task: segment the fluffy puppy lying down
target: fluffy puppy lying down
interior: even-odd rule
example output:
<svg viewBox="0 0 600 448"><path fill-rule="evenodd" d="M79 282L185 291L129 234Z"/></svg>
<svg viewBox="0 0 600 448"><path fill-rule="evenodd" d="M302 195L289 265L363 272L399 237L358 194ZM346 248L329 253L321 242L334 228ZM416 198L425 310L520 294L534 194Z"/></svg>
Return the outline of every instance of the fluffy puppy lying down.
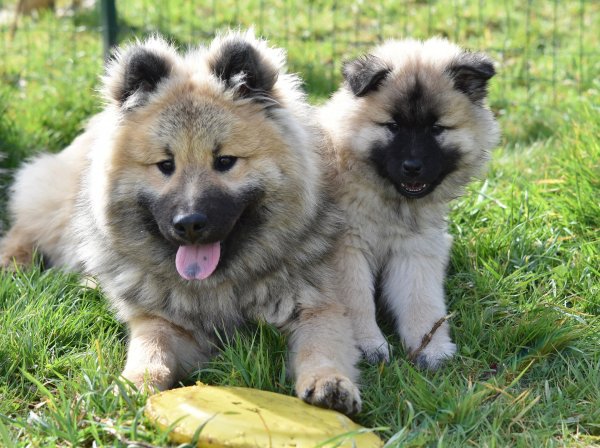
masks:
<svg viewBox="0 0 600 448"><path fill-rule="evenodd" d="M208 47L181 54L158 37L120 49L108 67L103 81L106 109L92 118L84 133L58 155L39 155L17 173L10 201L13 225L2 242L0 263L29 263L36 249L52 264L94 275L131 334L124 376L138 386L148 383L160 389L170 388L212 356L218 332L227 333L247 320L265 320L289 333L289 360L298 395L308 402L350 413L359 412L361 401L355 385L358 352L353 339L353 329L339 300L333 262L341 220L328 192L310 114L297 78L284 72L284 53L247 34L231 33L218 38Z"/></svg>

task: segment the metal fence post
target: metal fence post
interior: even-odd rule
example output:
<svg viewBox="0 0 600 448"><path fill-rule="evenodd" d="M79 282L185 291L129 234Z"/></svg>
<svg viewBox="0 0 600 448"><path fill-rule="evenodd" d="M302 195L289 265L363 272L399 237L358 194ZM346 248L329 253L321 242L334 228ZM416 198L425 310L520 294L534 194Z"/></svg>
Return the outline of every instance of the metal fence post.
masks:
<svg viewBox="0 0 600 448"><path fill-rule="evenodd" d="M110 52L113 46L115 46L117 42L117 34L118 30L117 19L117 14L115 0L101 0L101 19L103 31L104 55L106 59L110 56Z"/></svg>

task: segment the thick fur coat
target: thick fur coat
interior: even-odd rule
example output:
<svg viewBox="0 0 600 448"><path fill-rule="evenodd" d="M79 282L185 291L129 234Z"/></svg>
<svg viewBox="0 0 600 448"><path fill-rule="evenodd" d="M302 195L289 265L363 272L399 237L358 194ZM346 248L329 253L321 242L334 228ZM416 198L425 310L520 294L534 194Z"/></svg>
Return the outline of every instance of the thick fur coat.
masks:
<svg viewBox="0 0 600 448"><path fill-rule="evenodd" d="M360 347L370 361L389 358L388 346L375 321L374 291L380 278L383 303L395 319L397 331L407 350L422 367L435 368L456 352L447 321L443 323L426 346L421 343L437 322L445 317L444 281L452 240L447 231L447 218L450 201L462 194L465 186L475 176L481 174L491 150L498 142L499 130L492 113L486 105L487 82L495 73L491 60L483 54L467 52L444 39L432 39L424 42L409 40L387 42L366 55L343 65L344 84L320 110L320 120L329 139L329 156L334 167L338 201L345 212L349 227L344 237L344 247L338 259L345 299L351 308Z"/></svg>
<svg viewBox="0 0 600 448"><path fill-rule="evenodd" d="M355 414L360 408L355 364L359 356L349 318L340 301L334 261L342 221L326 185L315 129L297 77L284 72L284 53L247 33L231 33L217 38L209 48L199 48L182 55L158 37L118 50L102 81L106 108L91 120L84 133L60 154L39 156L25 165L16 175L10 205L14 223L2 242L1 263L29 263L35 249L54 265L95 275L121 321L126 322L131 334L124 376L138 386L149 384L165 390L207 361L218 343L218 333L227 333L249 319L267 321L290 334L290 363L299 396L311 403Z"/></svg>

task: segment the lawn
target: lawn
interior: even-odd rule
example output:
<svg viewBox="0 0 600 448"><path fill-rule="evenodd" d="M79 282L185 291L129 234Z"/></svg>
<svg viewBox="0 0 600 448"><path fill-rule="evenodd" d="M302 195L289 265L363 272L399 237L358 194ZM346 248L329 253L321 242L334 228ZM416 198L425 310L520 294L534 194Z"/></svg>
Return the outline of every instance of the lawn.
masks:
<svg viewBox="0 0 600 448"><path fill-rule="evenodd" d="M289 50L290 68L303 76L312 102L321 103L338 84L340 61L360 53L381 38L444 35L467 47L486 50L497 60L499 75L491 81L490 102L504 132L485 179L473 183L464 197L454 201L450 227L455 239L446 287L453 334L459 348L458 357L437 373L422 372L412 367L384 315L380 318L394 349L390 364L362 367L363 411L354 419L365 426L383 428L379 433L389 446L589 446L600 444L600 111L600 4L591 1L543 2L414 1L398 2L383 0L372 6L357 2L289 2L280 0L204 2L170 1L160 3L137 0L119 4L121 40L160 31L182 46L209 39L220 28L255 25L257 32ZM78 276L34 267L12 274L0 271L0 446L164 446L168 435L154 429L143 415L144 394L112 393L124 360L126 332L112 317L101 292L81 286ZM11 172L24 158L41 150L58 151L75 137L89 117L102 106L95 91L102 68L102 43L98 28L98 11L84 8L72 14L43 12L37 17L22 19L14 39L9 37L10 20L0 24L0 222L8 225L4 207ZM257 325L241 330L209 366L187 381L254 387L290 394L293 387L285 375L285 338L269 326Z"/></svg>

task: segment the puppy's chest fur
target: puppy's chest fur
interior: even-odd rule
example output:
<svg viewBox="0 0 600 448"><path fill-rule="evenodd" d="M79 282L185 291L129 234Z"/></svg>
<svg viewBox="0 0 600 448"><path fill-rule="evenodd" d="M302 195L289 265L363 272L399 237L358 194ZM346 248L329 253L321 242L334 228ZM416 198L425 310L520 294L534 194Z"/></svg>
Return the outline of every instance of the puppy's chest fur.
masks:
<svg viewBox="0 0 600 448"><path fill-rule="evenodd" d="M106 290L112 298L112 303L121 318L125 320L146 311L154 315L158 315L192 332L199 330L204 334L211 334L217 327L227 333L243 322L249 320L263 320L279 327L283 325L292 317L298 301L296 292L306 286L298 276L288 275L285 267L261 278L247 277L238 282L224 282L217 284L210 282L205 286L199 282L191 283L183 280L173 282L151 274L141 274L139 270L122 266L115 266L122 281L117 283L107 272L102 276Z"/></svg>
<svg viewBox="0 0 600 448"><path fill-rule="evenodd" d="M184 285L171 293L165 312L171 320L175 319L192 327L196 327L200 324L206 326L226 326L235 325L247 320L263 320L280 327L292 316L297 301L295 291L304 286L301 281L293 276L286 275L285 269L281 269L259 278L249 278L240 283L234 283L228 282L207 288L192 288L188 285Z"/></svg>
<svg viewBox="0 0 600 448"><path fill-rule="evenodd" d="M389 258L401 254L405 246L416 239L435 239L446 234L447 225L446 218L448 208L446 204L433 202L427 198L414 200L405 198L391 189L382 190L380 184L374 184L364 177L350 172L344 176L339 196L340 201L345 211L349 229L348 240L351 245L359 249L368 257L373 270L380 270Z"/></svg>

